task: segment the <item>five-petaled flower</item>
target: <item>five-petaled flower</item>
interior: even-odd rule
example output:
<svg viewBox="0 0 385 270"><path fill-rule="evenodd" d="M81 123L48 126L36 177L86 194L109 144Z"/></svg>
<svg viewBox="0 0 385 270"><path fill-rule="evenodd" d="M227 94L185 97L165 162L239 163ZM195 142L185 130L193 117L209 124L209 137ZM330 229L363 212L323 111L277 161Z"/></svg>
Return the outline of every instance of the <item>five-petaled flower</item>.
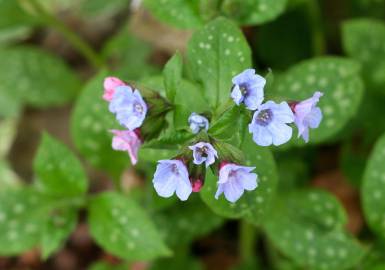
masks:
<svg viewBox="0 0 385 270"><path fill-rule="evenodd" d="M126 85L124 82L119 79L115 77L106 77L104 81L104 90L103 99L109 102L111 101L115 92L115 90L117 87Z"/></svg>
<svg viewBox="0 0 385 270"><path fill-rule="evenodd" d="M119 86L115 88L115 92L109 105L109 109L111 112L116 114L116 117L120 124L130 130L133 130L141 126L145 118L147 111L147 106L138 90L136 89L133 90L130 86L127 85L123 86Z"/></svg>
<svg viewBox="0 0 385 270"><path fill-rule="evenodd" d="M217 152L211 144L206 142L199 142L189 147L193 152L193 160L194 164L199 165L203 163L205 163L206 168L215 162L215 160L218 156Z"/></svg>
<svg viewBox="0 0 385 270"><path fill-rule="evenodd" d="M223 193L227 200L233 203L237 201L241 197L245 190L249 191L253 190L258 187L257 179L258 177L256 173L251 173L256 167L250 167L242 166L231 163L228 163L221 166L219 173L218 189L215 195L216 200Z"/></svg>
<svg viewBox="0 0 385 270"><path fill-rule="evenodd" d="M167 198L172 196L175 192L179 199L183 201L187 200L192 191L192 186L190 182L189 177L188 171L184 163L180 160L159 160L153 180L154 187L159 196Z"/></svg>
<svg viewBox="0 0 385 270"><path fill-rule="evenodd" d="M247 108L251 110L255 110L262 104L264 97L264 87L267 81L262 77L255 73L255 69L247 69L236 76L232 79L233 85L232 91L231 93L231 97L237 105L244 103Z"/></svg>
<svg viewBox="0 0 385 270"><path fill-rule="evenodd" d="M249 125L249 132L253 134L253 139L255 143L261 146L268 146L272 144L277 146L289 141L292 135L292 128L286 124L294 122L294 116L289 106L286 102L282 102L278 104L272 101L268 101L260 106L257 111L255 111L252 121Z"/></svg>
<svg viewBox="0 0 385 270"><path fill-rule="evenodd" d="M316 91L312 97L301 102L297 103L293 103L292 107L295 117L294 121L298 129L298 137L302 136L305 142L308 142L309 138L309 128L313 129L318 127L323 117L321 109L317 105L318 101L319 103L319 98L323 96L323 93Z"/></svg>
<svg viewBox="0 0 385 270"><path fill-rule="evenodd" d="M133 131L127 130L121 131L123 130L111 130L111 131L114 135L112 142L112 147L114 150L123 151L127 151L130 157L132 165L136 164L138 160L138 151L142 143L140 138L138 134L138 130Z"/></svg>
<svg viewBox="0 0 385 270"><path fill-rule="evenodd" d="M207 131L209 126L209 122L207 118L194 112L189 116L188 121L192 133L196 134L200 132L200 130L205 129L203 130Z"/></svg>

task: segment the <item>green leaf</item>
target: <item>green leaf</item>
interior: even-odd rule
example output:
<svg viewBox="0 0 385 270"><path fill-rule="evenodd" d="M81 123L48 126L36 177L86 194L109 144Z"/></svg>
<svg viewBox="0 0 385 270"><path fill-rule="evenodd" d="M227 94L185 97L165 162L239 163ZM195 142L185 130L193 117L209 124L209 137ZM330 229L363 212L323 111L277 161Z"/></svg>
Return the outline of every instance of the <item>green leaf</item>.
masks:
<svg viewBox="0 0 385 270"><path fill-rule="evenodd" d="M177 52L166 64L163 71L164 83L164 87L166 90L166 95L169 100L169 101L174 102L175 96L177 91L182 91L181 87L180 89L180 84L182 79L183 63L181 55Z"/></svg>
<svg viewBox="0 0 385 270"><path fill-rule="evenodd" d="M305 61L293 67L280 77L276 78L273 91L271 95L278 99L285 100L296 100L300 101L311 97L315 91L322 91L324 95L320 100L319 105L323 113L323 118L319 127L310 131L310 142L315 143L323 142L335 135L347 124L356 113L359 107L363 93L363 84L359 75L360 67L356 62L345 58L335 57L323 57ZM295 139L294 143L304 145L301 139Z"/></svg>
<svg viewBox="0 0 385 270"><path fill-rule="evenodd" d="M0 49L0 59L2 59L0 66L0 97L4 96L17 105L17 103L25 103L32 106L41 107L55 106L64 104L72 100L79 90L80 84L79 80L75 75L61 59L57 57L39 49L31 47L16 47L12 48L4 48Z"/></svg>
<svg viewBox="0 0 385 270"><path fill-rule="evenodd" d="M273 20L277 17L284 12L288 0L225 0L222 6L222 10L228 17L233 18L242 25L253 25L265 23Z"/></svg>
<svg viewBox="0 0 385 270"><path fill-rule="evenodd" d="M106 72L101 72L86 85L78 99L73 110L71 120L71 132L73 140L77 148L84 157L94 166L105 170L115 177L117 177L129 163L128 153L116 151L112 150L112 136L109 131L111 129L121 129L113 114L108 111L108 103L102 99L103 91L103 79L107 76Z"/></svg>
<svg viewBox="0 0 385 270"><path fill-rule="evenodd" d="M213 122L208 132L211 135L217 139L224 140L230 139L231 138L237 133L236 126L239 126L239 121L242 121L243 117L242 113L241 115L241 110L239 106L232 106L231 108L226 111L221 115L217 121Z"/></svg>
<svg viewBox="0 0 385 270"><path fill-rule="evenodd" d="M323 270L330 269L346 269L356 265L363 256L365 252L364 248L351 236L344 231L344 226L346 222L346 214L344 210L335 198L326 192L313 190L292 192L275 203L276 208L272 209L271 214L265 221L264 228L268 236L274 245L285 255L295 261L299 265L311 269L319 269Z"/></svg>
<svg viewBox="0 0 385 270"><path fill-rule="evenodd" d="M384 191L385 185L385 169L383 165L385 154L385 135L382 135L376 144L369 158L365 169L361 191L363 208L366 220L372 230L380 236L385 237L385 218L383 214L385 210L385 205L383 198L385 195Z"/></svg>
<svg viewBox="0 0 385 270"><path fill-rule="evenodd" d="M49 257L63 246L64 242L69 236L71 232L75 229L77 221L77 210L69 208L67 209L54 212L52 216L47 221L44 227L42 234L41 243L42 255L43 259L47 259Z"/></svg>
<svg viewBox="0 0 385 270"><path fill-rule="evenodd" d="M63 144L49 135L48 134L44 134L36 156L34 162L34 170L38 178L37 183L38 187L42 189L46 193L53 196L60 196L69 197L81 195L87 191L88 183L86 175L80 162L68 148Z"/></svg>
<svg viewBox="0 0 385 270"><path fill-rule="evenodd" d="M189 62L189 67L194 78L204 86L205 94L211 105L217 107L229 98L232 85L232 78L239 73L251 66L251 52L246 40L239 28L232 22L224 18L218 18L211 22L201 29L194 33L188 45L187 53Z"/></svg>
<svg viewBox="0 0 385 270"><path fill-rule="evenodd" d="M135 201L116 193L104 193L99 195L91 201L89 208L89 222L91 234L98 244L102 246L107 251L126 260L148 260L164 256L170 255L170 252L164 244L158 232L152 223L151 220L137 204Z"/></svg>
<svg viewBox="0 0 385 270"><path fill-rule="evenodd" d="M198 85L191 82L185 79L182 79L180 87L183 91L177 91L175 98L175 104L183 107L183 110L187 110L191 113L192 112L196 112L198 113L203 112L209 108L207 103L202 94L203 92ZM152 89L156 89L160 94L165 94L166 92L164 88L163 78L160 76L151 76L153 77L148 77L141 80L141 82L143 85ZM187 127L188 123L188 117L186 117L185 122ZM189 116L188 112L184 112L185 114ZM177 117L180 118L180 116Z"/></svg>
<svg viewBox="0 0 385 270"><path fill-rule="evenodd" d="M382 21L371 19L355 19L347 21L343 24L343 45L346 52L349 56L359 61L363 67L362 71L365 78L370 85L377 88L383 93L385 93L385 48L383 45L385 42L385 23Z"/></svg>
<svg viewBox="0 0 385 270"><path fill-rule="evenodd" d="M0 254L3 256L10 256L19 254L32 248L38 244L40 239L40 235L42 231L44 223L48 215L48 208L45 208L45 202L41 196L33 190L21 188L20 189L8 190L0 192Z"/></svg>
<svg viewBox="0 0 385 270"><path fill-rule="evenodd" d="M170 149L179 148L180 145L185 143L189 140L193 138L194 136L195 135L190 132L185 131L181 130L183 131L170 131L160 135L159 138L151 140L151 141L144 143L142 147L148 148L159 149Z"/></svg>
<svg viewBox="0 0 385 270"><path fill-rule="evenodd" d="M230 203L224 198L223 193L217 200L214 198L217 188L218 177L213 174L211 170L207 170L205 185L200 193L203 200L213 211L219 215L230 218L239 218L243 217L253 224L258 224L262 222L270 207L270 204L274 195L277 183L277 172L275 163L272 155L269 149L257 146L252 140L250 136L246 135L242 149L246 158L246 164L240 164L247 166L254 166L257 168L253 171L258 174L258 187L252 191L246 191L236 203Z"/></svg>
<svg viewBox="0 0 385 270"><path fill-rule="evenodd" d="M197 28L203 24L203 20L200 15L199 1L195 0L162 0L160 3L159 0L144 0L144 4L147 9L158 19L166 23L178 28Z"/></svg>
<svg viewBox="0 0 385 270"><path fill-rule="evenodd" d="M182 105L176 105L174 106L173 115L173 125L174 129L178 130L179 129L189 129L189 126L188 119L191 114L192 113L190 108Z"/></svg>
<svg viewBox="0 0 385 270"><path fill-rule="evenodd" d="M113 71L112 74L127 81L139 79L144 76L150 75L157 72L157 68L149 63L152 51L152 47L147 43L134 36L126 26L121 31L110 39L106 44L102 51L103 56L110 65Z"/></svg>
<svg viewBox="0 0 385 270"><path fill-rule="evenodd" d="M203 203L198 200L191 201L187 204L177 204L174 206L163 211L155 216L155 222L165 238L168 245L174 247L179 247L187 245L194 240L209 233L223 223L223 219L212 213Z"/></svg>
<svg viewBox="0 0 385 270"><path fill-rule="evenodd" d="M17 26L21 26L32 25L36 23L35 19L33 18L24 11L20 6L18 2L20 1L12 0L13 1L7 0L0 0L0 29L3 28L7 28Z"/></svg>

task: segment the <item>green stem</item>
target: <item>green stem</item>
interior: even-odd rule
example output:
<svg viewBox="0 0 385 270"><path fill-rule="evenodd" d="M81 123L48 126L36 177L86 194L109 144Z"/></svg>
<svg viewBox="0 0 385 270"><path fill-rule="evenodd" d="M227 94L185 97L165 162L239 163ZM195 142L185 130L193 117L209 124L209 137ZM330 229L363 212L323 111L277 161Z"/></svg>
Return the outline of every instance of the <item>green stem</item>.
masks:
<svg viewBox="0 0 385 270"><path fill-rule="evenodd" d="M326 52L326 45L324 33L322 25L322 15L319 4L318 0L308 0L307 2L308 18L310 26L312 30L312 41L313 53L315 56L319 56L325 54Z"/></svg>
<svg viewBox="0 0 385 270"><path fill-rule="evenodd" d="M240 255L242 262L248 262L252 261L255 255L255 248L257 233L255 226L243 220L240 221L239 236L239 247Z"/></svg>
<svg viewBox="0 0 385 270"><path fill-rule="evenodd" d="M100 68L104 65L103 61L97 53L79 36L74 32L65 24L54 16L45 10L45 9L38 1L34 0L30 0L29 2L42 21L47 25L51 26L58 31L63 34L63 35L72 45L74 47L88 60L90 64L96 68Z"/></svg>

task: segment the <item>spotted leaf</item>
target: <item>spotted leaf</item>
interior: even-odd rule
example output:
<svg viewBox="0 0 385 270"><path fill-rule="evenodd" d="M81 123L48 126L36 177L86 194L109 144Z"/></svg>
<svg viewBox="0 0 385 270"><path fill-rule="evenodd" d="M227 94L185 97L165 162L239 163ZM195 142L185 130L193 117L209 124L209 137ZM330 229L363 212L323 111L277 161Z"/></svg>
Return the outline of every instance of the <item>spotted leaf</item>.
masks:
<svg viewBox="0 0 385 270"><path fill-rule="evenodd" d="M4 256L10 256L18 254L28 250L34 247L39 243L42 230L42 225L47 218L49 208L45 207L45 202L41 195L30 189L20 188L0 192L0 254Z"/></svg>
<svg viewBox="0 0 385 270"><path fill-rule="evenodd" d="M201 26L203 23L203 19L199 13L200 9L199 5L199 1L193 0L145 0L144 3L146 8L157 18L162 21L178 28L195 28Z"/></svg>
<svg viewBox="0 0 385 270"><path fill-rule="evenodd" d="M369 85L376 88L380 91L384 92L385 86L385 22L372 19L354 19L345 22L343 25L343 45L347 54L361 63L363 67L362 72Z"/></svg>
<svg viewBox="0 0 385 270"><path fill-rule="evenodd" d="M190 198L191 201L186 205L178 205L178 204L155 215L155 222L169 245L175 247L189 244L191 242L197 238L203 236L221 225L224 220L218 216L214 214L200 201Z"/></svg>
<svg viewBox="0 0 385 270"><path fill-rule="evenodd" d="M192 74L197 81L201 83L204 87L206 97L212 106L216 107L229 98L232 85L231 81L234 76L251 66L251 52L246 40L239 28L232 22L224 18L218 18L206 25L194 34L189 42L187 52L190 67Z"/></svg>
<svg viewBox="0 0 385 270"><path fill-rule="evenodd" d="M385 154L385 135L383 135L376 144L368 160L364 174L361 192L362 196L362 200L365 217L371 229L383 238L385 235L385 205L384 200L385 192L385 169L383 165Z"/></svg>
<svg viewBox="0 0 385 270"><path fill-rule="evenodd" d="M299 191L293 192L275 202L275 207L263 224L265 230L272 243L285 255L293 260L300 266L312 269L319 269L323 270L330 269L347 269L357 264L365 253L365 249L351 236L344 231L344 226L346 222L346 215L344 210L335 198L326 192L313 190Z"/></svg>
<svg viewBox="0 0 385 270"><path fill-rule="evenodd" d="M170 255L170 252L163 242L158 231L156 229L150 219L145 213L133 200L116 193L102 193L94 198L91 202L89 208L89 222L91 234L95 241L107 251L119 257L129 260L148 260L164 256Z"/></svg>
<svg viewBox="0 0 385 270"><path fill-rule="evenodd" d="M0 97L4 96L16 106L22 104L26 104L38 107L45 107L65 104L73 99L79 90L80 86L80 82L75 75L61 59L39 49L31 47L16 47L12 48L0 48L0 59L2 59L0 66Z"/></svg>
<svg viewBox="0 0 385 270"><path fill-rule="evenodd" d="M284 12L288 0L225 0L222 5L222 9L225 14L229 17L236 20L239 24L244 25L253 25L265 23L270 21L274 19Z"/></svg>
<svg viewBox="0 0 385 270"><path fill-rule="evenodd" d="M84 157L94 166L98 168L104 169L112 175L117 177L121 172L129 163L129 159L127 153L112 150L112 136L109 131L111 129L122 129L118 124L113 114L108 111L108 103L102 99L103 91L103 80L108 75L104 72L101 72L86 85L78 99L73 110L71 120L71 131L72 137L77 148Z"/></svg>
<svg viewBox="0 0 385 270"><path fill-rule="evenodd" d="M83 195L87 190L88 184L87 178L83 168L80 162L68 148L63 144L47 134L44 134L41 143L34 161L34 170L37 176L37 181L38 187L42 189L45 192L53 196L62 196L67 197Z"/></svg>

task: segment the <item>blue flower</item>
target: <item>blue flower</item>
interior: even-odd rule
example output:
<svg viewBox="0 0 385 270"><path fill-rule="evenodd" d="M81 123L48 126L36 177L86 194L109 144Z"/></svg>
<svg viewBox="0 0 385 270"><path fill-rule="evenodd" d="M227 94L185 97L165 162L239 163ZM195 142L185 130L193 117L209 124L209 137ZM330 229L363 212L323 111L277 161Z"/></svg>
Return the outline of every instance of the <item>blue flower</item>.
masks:
<svg viewBox="0 0 385 270"><path fill-rule="evenodd" d="M201 129L208 130L209 124L208 119L203 116L199 115L194 112L189 116L188 121L191 131L195 134L199 133Z"/></svg>
<svg viewBox="0 0 385 270"><path fill-rule="evenodd" d="M218 157L217 152L214 148L210 143L202 142L200 142L188 147L193 151L193 155L194 161L193 159L194 164L199 165L205 162L206 168L215 162L215 158L217 158Z"/></svg>
<svg viewBox="0 0 385 270"><path fill-rule="evenodd" d="M294 116L289 106L286 102L281 102L279 105L272 101L268 101L260 106L257 111L255 111L252 121L249 125L249 132L253 134L253 139L256 144L263 146L268 146L272 144L277 146L287 142L292 136L292 128L286 124L294 122Z"/></svg>
<svg viewBox="0 0 385 270"><path fill-rule="evenodd" d="M179 199L183 201L187 200L192 191L192 187L189 179L189 175L186 167L182 161L178 160L159 160L153 180L154 187L156 191L159 196L167 198L172 196L175 192Z"/></svg>
<svg viewBox="0 0 385 270"><path fill-rule="evenodd" d="M264 97L264 87L267 81L262 77L256 74L254 69L247 69L236 76L232 80L233 84L233 88L231 93L231 97L237 105L244 103L247 108L251 110L255 110L262 104Z"/></svg>
<svg viewBox="0 0 385 270"><path fill-rule="evenodd" d="M249 191L253 190L258 187L257 178L258 178L257 174L251 172L256 168L254 167L248 167L236 165L236 164L229 163L222 166L219 172L218 188L215 196L216 200L223 192L227 200L233 203L237 201L241 197L245 190Z"/></svg>
<svg viewBox="0 0 385 270"><path fill-rule="evenodd" d="M115 88L115 92L109 105L109 109L112 113L116 114L116 117L120 124L132 131L137 128L141 126L145 118L147 111L147 106L138 90L136 89L133 90L130 86L119 86Z"/></svg>
<svg viewBox="0 0 385 270"><path fill-rule="evenodd" d="M311 98L305 100L294 105L293 108L295 118L294 122L298 128L298 137L302 136L305 142L308 142L309 138L309 128L313 129L318 127L323 117L322 112L320 108L316 106L319 101L319 98L323 96L323 93L319 92L315 92Z"/></svg>

